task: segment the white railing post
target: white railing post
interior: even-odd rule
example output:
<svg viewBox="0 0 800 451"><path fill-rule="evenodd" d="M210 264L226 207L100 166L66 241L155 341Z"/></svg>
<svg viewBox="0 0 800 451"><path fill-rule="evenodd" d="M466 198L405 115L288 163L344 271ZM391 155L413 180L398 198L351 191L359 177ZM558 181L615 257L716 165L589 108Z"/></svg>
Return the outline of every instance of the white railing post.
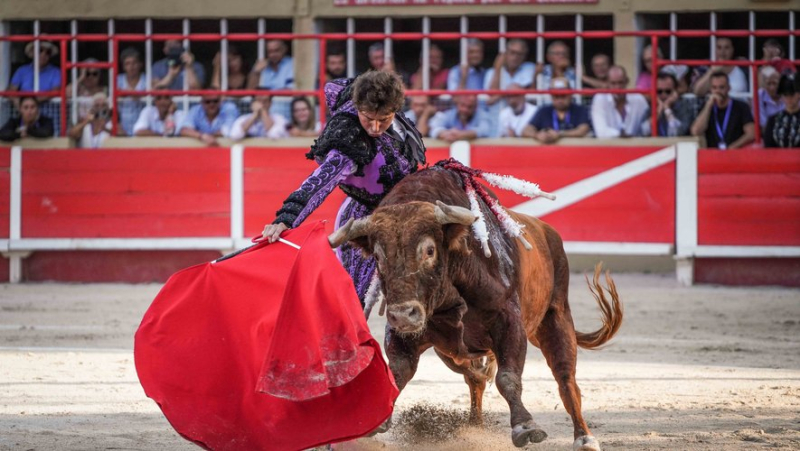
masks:
<svg viewBox="0 0 800 451"><path fill-rule="evenodd" d="M69 108L71 120L73 124L77 124L79 120L78 115L78 110L77 106L79 105L78 92L78 85L77 80L79 79L78 72L78 68L73 66L70 71L72 83L71 84L71 101L67 104L67 108ZM70 42L71 52L70 60L72 64L78 63L78 43L77 39L78 31L78 25L77 20L72 20L70 24L71 28L71 36L72 38ZM62 80L62 83L66 83L66 80ZM66 99L62 99L62 101L67 101Z"/></svg>
<svg viewBox="0 0 800 451"><path fill-rule="evenodd" d="M21 253L11 251L12 243L21 238L21 217L22 153L22 149L19 145L11 148L10 175L10 194L9 215L10 219L9 230L9 252L6 254L9 259L9 283L19 283L22 279L22 259L26 256Z"/></svg>
<svg viewBox="0 0 800 451"><path fill-rule="evenodd" d="M153 85L152 80L153 49L152 34L153 34L152 19L149 18L145 20L145 33L146 37L145 44L145 75L146 89L150 90ZM146 106L148 107L152 106L153 97L149 95L145 99Z"/></svg>
<svg viewBox="0 0 800 451"><path fill-rule="evenodd" d="M676 232L675 238L676 242L676 275L679 283L683 285L692 285L694 281L694 258L698 243L698 144L691 142L682 142L677 144L676 161L676 216L675 220Z"/></svg>
<svg viewBox="0 0 800 451"><path fill-rule="evenodd" d="M228 90L228 41L227 37L228 33L228 24L227 19L220 19L220 33L223 37L221 43L220 58L219 62L220 66L220 88L223 92Z"/></svg>
<svg viewBox="0 0 800 451"><path fill-rule="evenodd" d="M234 144L230 150L230 187L231 205L230 209L231 231L231 237L234 247L239 247L237 243L244 238L244 184L243 180L244 168L243 158L244 150L244 146L240 144Z"/></svg>
<svg viewBox="0 0 800 451"><path fill-rule="evenodd" d="M450 157L460 162L466 166L470 166L471 162L471 144L467 141L454 141L450 146Z"/></svg>
<svg viewBox="0 0 800 451"><path fill-rule="evenodd" d="M351 78L355 77L356 45L355 39L351 37L355 34L355 19L349 16L346 23L348 37L346 42L347 50L347 77Z"/></svg>
<svg viewBox="0 0 800 451"><path fill-rule="evenodd" d="M33 57L34 71L34 92L40 92L40 70L39 66L40 52L40 42L39 38L40 32L40 21L35 19L34 24L34 53ZM66 81L62 80L62 84Z"/></svg>
<svg viewBox="0 0 800 451"><path fill-rule="evenodd" d="M423 33L421 63L422 73L422 89L426 91L430 89L430 66L429 62L430 52L430 38L427 36L431 33L430 21L430 17L426 16L422 18L422 31Z"/></svg>

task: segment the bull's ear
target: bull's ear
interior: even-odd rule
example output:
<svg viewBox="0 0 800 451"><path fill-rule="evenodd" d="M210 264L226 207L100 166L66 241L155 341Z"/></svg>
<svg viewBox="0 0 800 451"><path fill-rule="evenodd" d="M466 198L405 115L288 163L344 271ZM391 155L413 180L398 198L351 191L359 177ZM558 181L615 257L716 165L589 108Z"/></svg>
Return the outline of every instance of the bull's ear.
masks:
<svg viewBox="0 0 800 451"><path fill-rule="evenodd" d="M470 226L452 223L443 226L444 238L444 245L449 251L463 255L467 255L471 252L468 245L468 241Z"/></svg>

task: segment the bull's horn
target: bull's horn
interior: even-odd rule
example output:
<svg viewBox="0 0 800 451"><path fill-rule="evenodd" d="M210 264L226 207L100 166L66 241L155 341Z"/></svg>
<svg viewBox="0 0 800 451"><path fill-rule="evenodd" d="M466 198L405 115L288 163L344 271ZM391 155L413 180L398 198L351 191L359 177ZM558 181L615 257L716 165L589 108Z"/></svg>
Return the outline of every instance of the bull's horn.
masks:
<svg viewBox="0 0 800 451"><path fill-rule="evenodd" d="M447 205L437 199L436 203L435 214L437 219L440 224L446 224L455 223L465 225L472 225L478 218L473 214L471 210L463 207Z"/></svg>
<svg viewBox="0 0 800 451"><path fill-rule="evenodd" d="M337 248L346 242L365 235L367 234L367 226L369 222L369 217L365 217L357 220L351 218L341 227L333 232L328 238L331 248Z"/></svg>

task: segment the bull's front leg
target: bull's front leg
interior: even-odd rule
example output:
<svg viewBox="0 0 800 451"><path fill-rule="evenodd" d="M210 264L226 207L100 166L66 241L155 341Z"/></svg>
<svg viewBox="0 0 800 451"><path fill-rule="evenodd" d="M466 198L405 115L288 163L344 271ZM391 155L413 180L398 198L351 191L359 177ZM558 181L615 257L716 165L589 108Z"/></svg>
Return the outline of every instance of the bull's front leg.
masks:
<svg viewBox="0 0 800 451"><path fill-rule="evenodd" d="M494 333L495 353L498 364L498 372L496 378L496 383L498 390L508 403L510 410L510 422L512 429L512 441L516 447L522 447L529 443L538 443L544 440L547 436L546 432L538 426L521 401L522 389L521 377L525 361L527 341L520 318L512 317Z"/></svg>
<svg viewBox="0 0 800 451"><path fill-rule="evenodd" d="M403 337L391 330L387 323L386 329L384 345L389 363L389 367L395 380L396 385L401 393L409 381L413 378L418 366L420 356L426 348L419 345L416 340ZM374 433L382 433L387 431L391 426L392 417L389 417L385 422L374 431Z"/></svg>

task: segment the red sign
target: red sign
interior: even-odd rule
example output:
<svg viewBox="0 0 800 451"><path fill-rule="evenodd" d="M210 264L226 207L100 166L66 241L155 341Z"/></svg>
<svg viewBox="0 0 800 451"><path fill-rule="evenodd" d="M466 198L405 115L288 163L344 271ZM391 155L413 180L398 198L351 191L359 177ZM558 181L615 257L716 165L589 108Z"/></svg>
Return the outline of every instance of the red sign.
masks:
<svg viewBox="0 0 800 451"><path fill-rule="evenodd" d="M334 6L437 6L450 6L479 5L504 5L527 4L596 4L599 0L333 0Z"/></svg>

